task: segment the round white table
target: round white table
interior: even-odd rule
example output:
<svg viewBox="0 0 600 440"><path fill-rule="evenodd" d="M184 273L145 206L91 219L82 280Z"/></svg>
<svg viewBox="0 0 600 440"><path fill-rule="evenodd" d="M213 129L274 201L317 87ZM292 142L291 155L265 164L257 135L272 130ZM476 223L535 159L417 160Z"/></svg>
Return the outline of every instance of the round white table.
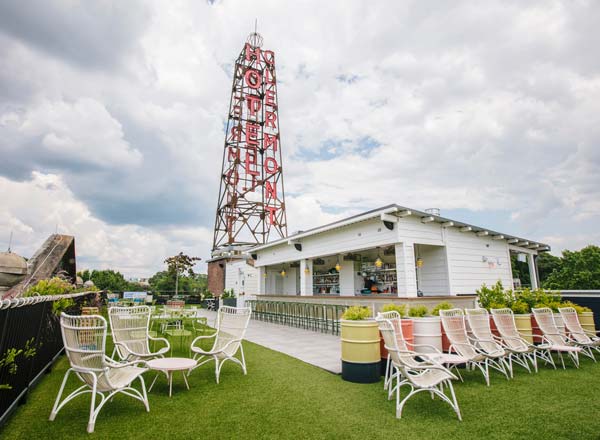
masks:
<svg viewBox="0 0 600 440"><path fill-rule="evenodd" d="M189 391L189 386L186 375L187 372L197 365L197 361L189 358L170 357L168 358L158 358L147 361L147 364L150 369L165 373L167 377L169 385L169 397L172 397L172 387L173 373L176 371L182 371L184 380L187 388ZM158 376L158 373L148 390L150 392Z"/></svg>

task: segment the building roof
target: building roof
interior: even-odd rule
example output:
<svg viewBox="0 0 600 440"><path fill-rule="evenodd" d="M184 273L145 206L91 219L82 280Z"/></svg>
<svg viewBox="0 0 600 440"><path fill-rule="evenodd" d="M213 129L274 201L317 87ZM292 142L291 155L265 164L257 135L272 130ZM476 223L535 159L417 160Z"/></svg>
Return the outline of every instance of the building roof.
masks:
<svg viewBox="0 0 600 440"><path fill-rule="evenodd" d="M427 212L405 207L395 204L391 204L362 213L331 223L304 231L300 231L287 237L264 244L255 246L249 249L248 252L253 252L272 247L281 244L311 236L342 227L379 217L383 222L387 218L393 221L393 216L400 217L414 216L419 217L425 222L432 222L444 224L448 227L452 227L465 228L465 232L471 232L489 236L499 240L506 240L509 244L526 249L541 251L548 251L551 249L549 245L529 239L526 239L509 234L503 233L486 228L455 220Z"/></svg>

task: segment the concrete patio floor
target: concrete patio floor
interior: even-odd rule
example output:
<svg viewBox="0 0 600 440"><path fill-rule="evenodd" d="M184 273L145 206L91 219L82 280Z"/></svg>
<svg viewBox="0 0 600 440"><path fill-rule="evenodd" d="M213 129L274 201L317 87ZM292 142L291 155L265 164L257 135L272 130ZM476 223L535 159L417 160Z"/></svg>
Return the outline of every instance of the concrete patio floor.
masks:
<svg viewBox="0 0 600 440"><path fill-rule="evenodd" d="M288 355L307 363L337 374L341 374L341 348L339 336L276 324L269 323L252 319L247 330L245 339L251 342ZM208 318L209 325L214 325L217 313L201 309L200 314Z"/></svg>

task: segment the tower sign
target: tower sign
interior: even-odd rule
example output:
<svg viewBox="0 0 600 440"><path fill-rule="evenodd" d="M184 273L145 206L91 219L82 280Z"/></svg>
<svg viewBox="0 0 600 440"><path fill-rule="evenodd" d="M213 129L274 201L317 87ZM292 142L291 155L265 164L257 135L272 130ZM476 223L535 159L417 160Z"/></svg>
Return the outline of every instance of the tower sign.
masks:
<svg viewBox="0 0 600 440"><path fill-rule="evenodd" d="M230 247L265 243L275 236L279 238L287 235L287 223L285 209L278 107L274 51L262 50L262 37L254 31L249 37L235 64L231 99L226 130L219 195L214 230L213 251Z"/></svg>

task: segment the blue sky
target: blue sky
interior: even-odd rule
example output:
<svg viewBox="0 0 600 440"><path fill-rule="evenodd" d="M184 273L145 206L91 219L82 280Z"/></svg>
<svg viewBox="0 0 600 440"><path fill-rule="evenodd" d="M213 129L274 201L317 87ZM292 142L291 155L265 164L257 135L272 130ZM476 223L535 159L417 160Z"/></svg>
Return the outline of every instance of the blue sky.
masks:
<svg viewBox="0 0 600 440"><path fill-rule="evenodd" d="M230 95L232 66L257 18L265 47L276 52L281 140L290 233L391 203L422 209L438 206L444 216L551 244L554 252L600 243L600 61L596 50L600 41L600 7L596 2L542 1L452 2L326 2L229 1L110 1L102 2L32 1L27 8L17 0L0 3L0 195L0 247L14 231L13 249L28 257L54 230L75 235L80 268L115 268L131 276L146 276L162 268L164 257L181 252L209 258L226 119Z"/></svg>

